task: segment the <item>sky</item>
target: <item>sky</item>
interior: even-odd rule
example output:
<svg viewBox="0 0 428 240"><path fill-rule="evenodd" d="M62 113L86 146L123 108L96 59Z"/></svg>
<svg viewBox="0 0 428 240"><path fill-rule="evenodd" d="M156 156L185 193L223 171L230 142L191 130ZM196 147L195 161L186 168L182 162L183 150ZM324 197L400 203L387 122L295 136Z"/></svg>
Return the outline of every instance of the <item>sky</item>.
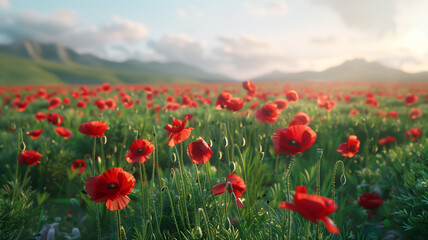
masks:
<svg viewBox="0 0 428 240"><path fill-rule="evenodd" d="M144 61L177 61L196 66L210 72L223 74L237 79L246 80L272 71L293 72L311 70L320 71L355 58L363 58L369 61L377 61L387 66L410 72L428 71L428 1L423 0L210 0L64 0L0 0L0 44L26 39L30 39L43 43L57 43L71 48L80 53L90 53L109 60L118 61L133 59Z"/></svg>

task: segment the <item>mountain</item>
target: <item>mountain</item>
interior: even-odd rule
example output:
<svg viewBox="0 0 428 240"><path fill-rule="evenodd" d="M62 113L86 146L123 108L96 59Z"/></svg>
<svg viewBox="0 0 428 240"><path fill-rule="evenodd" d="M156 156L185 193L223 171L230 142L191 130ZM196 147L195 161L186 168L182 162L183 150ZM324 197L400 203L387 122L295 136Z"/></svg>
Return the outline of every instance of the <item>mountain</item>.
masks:
<svg viewBox="0 0 428 240"><path fill-rule="evenodd" d="M226 81L234 80L222 75L207 72L196 67L177 62L142 62L135 60L130 60L122 62L116 62L103 59L90 54L79 54L73 50L57 44L42 44L32 41L21 41L6 45L0 45L0 83L7 84L43 84L45 78L47 83L54 83L58 84L63 83L74 84L107 82L116 83L138 83L161 82Z"/></svg>
<svg viewBox="0 0 428 240"><path fill-rule="evenodd" d="M320 72L312 71L290 73L275 71L255 78L254 81L350 81L372 81L376 82L397 81L428 81L428 72L412 73L408 73L397 69L389 68L377 62L368 62L363 59L353 59L345 62L338 66L332 67Z"/></svg>

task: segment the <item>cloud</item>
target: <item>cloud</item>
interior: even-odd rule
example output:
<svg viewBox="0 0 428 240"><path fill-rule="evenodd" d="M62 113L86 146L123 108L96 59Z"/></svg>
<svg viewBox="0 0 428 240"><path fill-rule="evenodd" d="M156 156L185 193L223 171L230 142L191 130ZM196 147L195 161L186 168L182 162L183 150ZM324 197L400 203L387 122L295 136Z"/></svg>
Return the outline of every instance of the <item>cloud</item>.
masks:
<svg viewBox="0 0 428 240"><path fill-rule="evenodd" d="M326 5L339 15L341 19L348 27L365 32L368 32L377 36L382 36L390 32L395 32L396 28L397 0L361 0L355 1L333 0L312 0L312 2L319 4Z"/></svg>
<svg viewBox="0 0 428 240"><path fill-rule="evenodd" d="M91 52L100 55L101 51L105 53L108 46L114 44L135 44L139 42L148 35L148 31L142 24L117 17L115 17L110 21L98 26L90 25L82 19L78 18L77 14L73 11L67 10L60 10L48 15L42 14L32 11L16 14L10 14L0 17L0 33L7 36L10 40L18 40L29 39L45 43L58 43L73 48L78 51L82 51Z"/></svg>
<svg viewBox="0 0 428 240"><path fill-rule="evenodd" d="M328 45L329 44L333 44L337 42L339 40L334 36L328 36L324 37L313 37L310 41L310 43L317 44L324 44Z"/></svg>
<svg viewBox="0 0 428 240"><path fill-rule="evenodd" d="M161 55L168 61L177 61L189 64L196 65L200 65L207 62L207 60L204 55L205 49L205 45L201 42L199 42L188 36L183 34L179 34L177 35L169 35L164 37L158 41L152 40L147 43L147 46L156 52Z"/></svg>
<svg viewBox="0 0 428 240"><path fill-rule="evenodd" d="M188 7L184 9L185 8L180 8L176 10L176 12L179 17L184 19L190 17L201 17L204 15L199 9L199 8L193 5L192 5Z"/></svg>
<svg viewBox="0 0 428 240"><path fill-rule="evenodd" d="M288 10L288 6L282 1L280 0L270 0L270 1L262 5L256 5L247 2L243 4L245 8L248 13L254 16L260 17L264 17L270 15L283 15L287 14Z"/></svg>
<svg viewBox="0 0 428 240"><path fill-rule="evenodd" d="M0 0L0 8L7 9L8 9L10 5L8 0Z"/></svg>

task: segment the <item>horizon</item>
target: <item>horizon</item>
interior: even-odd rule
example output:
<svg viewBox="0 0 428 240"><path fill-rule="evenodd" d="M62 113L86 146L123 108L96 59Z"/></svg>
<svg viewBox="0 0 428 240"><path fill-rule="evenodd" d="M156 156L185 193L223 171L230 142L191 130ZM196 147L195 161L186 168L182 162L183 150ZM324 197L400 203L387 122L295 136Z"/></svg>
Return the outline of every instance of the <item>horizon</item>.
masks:
<svg viewBox="0 0 428 240"><path fill-rule="evenodd" d="M153 2L149 4L134 0L125 5L109 0L100 8L96 1L89 1L58 2L50 0L41 3L25 0L10 1L0 0L0 43L5 44L25 39L29 39L42 43L56 43L72 49L79 53L88 53L107 60L120 62L133 59L141 61L178 62L197 67L211 73L216 73L240 80L249 79L276 71L287 73L306 71L321 71L354 59L363 59L369 62L377 62L387 67L401 70L408 73L414 73L428 71L428 48L425 43L428 39L426 16L427 1L415 0L410 1L398 0L390 1L384 0L373 3L369 1L349 2L345 5L333 0L283 1L279 0L202 3L188 0L176 1L172 3Z"/></svg>

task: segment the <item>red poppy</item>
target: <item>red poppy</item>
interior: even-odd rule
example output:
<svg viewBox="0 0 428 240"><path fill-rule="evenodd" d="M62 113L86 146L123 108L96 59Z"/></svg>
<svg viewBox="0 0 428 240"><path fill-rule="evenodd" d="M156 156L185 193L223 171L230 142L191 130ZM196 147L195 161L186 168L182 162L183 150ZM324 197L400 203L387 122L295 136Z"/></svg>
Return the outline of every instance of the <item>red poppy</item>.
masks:
<svg viewBox="0 0 428 240"><path fill-rule="evenodd" d="M95 101L94 100L94 105L101 111L105 110L106 109L106 105L104 101L100 99L99 99Z"/></svg>
<svg viewBox="0 0 428 240"><path fill-rule="evenodd" d="M76 159L71 165L71 170L74 171L77 169L78 169L78 173L80 174L84 172L86 168L86 163L85 161L80 159Z"/></svg>
<svg viewBox="0 0 428 240"><path fill-rule="evenodd" d="M235 112L241 110L243 107L244 106L243 101L241 98L237 97L232 97L228 99L226 103L226 109L230 110Z"/></svg>
<svg viewBox="0 0 428 240"><path fill-rule="evenodd" d="M116 109L117 105L115 101L111 98L109 98L105 100L105 105L111 110L112 110Z"/></svg>
<svg viewBox="0 0 428 240"><path fill-rule="evenodd" d="M213 155L213 151L211 150L209 146L204 140L200 138L196 141L189 144L187 151L187 153L191 162L195 164L204 164L208 162L212 156Z"/></svg>
<svg viewBox="0 0 428 240"><path fill-rule="evenodd" d="M405 99L404 103L406 104L404 105L411 105L415 103L419 100L419 97L416 95L412 94L408 94Z"/></svg>
<svg viewBox="0 0 428 240"><path fill-rule="evenodd" d="M252 80L248 80L248 81L243 82L243 88L249 92L253 93L254 92L256 91L255 85L250 81Z"/></svg>
<svg viewBox="0 0 428 240"><path fill-rule="evenodd" d="M326 109L328 113L336 106L336 101L333 100L329 97L331 96L321 96L317 98L317 103L320 108L324 108Z"/></svg>
<svg viewBox="0 0 428 240"><path fill-rule="evenodd" d="M105 122L99 121L91 121L93 122L82 123L79 128L79 132L80 132L86 135L85 138L86 136L95 137L104 137L104 132L107 130L108 126Z"/></svg>
<svg viewBox="0 0 428 240"><path fill-rule="evenodd" d="M130 201L128 196L131 192L136 182L136 181L132 174L125 171L121 168L113 168L108 170L99 176L90 177L86 180L85 187L87 192L90 196L90 200L96 202L106 202L106 206L110 211L118 210L122 209L126 207Z"/></svg>
<svg viewBox="0 0 428 240"><path fill-rule="evenodd" d="M349 115L354 116L360 113L357 109L351 109L349 113Z"/></svg>
<svg viewBox="0 0 428 240"><path fill-rule="evenodd" d="M293 103L299 100L299 96L297 92L293 90L291 90L286 93L286 97L288 101Z"/></svg>
<svg viewBox="0 0 428 240"><path fill-rule="evenodd" d="M77 108L82 108L80 109L86 108L87 103L85 101L81 100L80 99L77 103Z"/></svg>
<svg viewBox="0 0 428 240"><path fill-rule="evenodd" d="M304 112L299 112L294 115L294 119L300 120L303 124L304 125L309 125L311 121L310 116Z"/></svg>
<svg viewBox="0 0 428 240"><path fill-rule="evenodd" d="M63 116L57 113L47 113L47 120L48 122L53 124L57 126L60 126L62 124L63 120Z"/></svg>
<svg viewBox="0 0 428 240"><path fill-rule="evenodd" d="M280 207L284 209L289 209L297 212L307 219L316 224L318 224L318 220L322 221L330 233L339 233L339 229L335 226L332 220L327 216L337 210L338 206L334 202L334 200L318 195L306 194L306 186L297 186L294 197L293 195L294 204L287 202L281 202Z"/></svg>
<svg viewBox="0 0 428 240"><path fill-rule="evenodd" d="M348 142L340 144L337 150L337 151L341 153L342 155L343 156L351 158L352 157L357 153L360 147L360 141L358 140L356 135L349 135L347 141Z"/></svg>
<svg viewBox="0 0 428 240"><path fill-rule="evenodd" d="M24 150L18 157L18 162L25 165L32 166L38 163L40 163L39 160L42 156L41 154L36 151L30 150Z"/></svg>
<svg viewBox="0 0 428 240"><path fill-rule="evenodd" d="M167 110L172 112L176 111L180 109L180 104L176 103L169 102L165 104L164 109L168 109Z"/></svg>
<svg viewBox="0 0 428 240"><path fill-rule="evenodd" d="M64 127L60 126L61 127L57 127L54 129L57 134L65 139L67 139L71 137L72 135L73 137L73 135L70 130Z"/></svg>
<svg viewBox="0 0 428 240"><path fill-rule="evenodd" d="M55 108L60 106L62 102L62 101L59 97L55 97L49 100L48 108L49 110L53 110Z"/></svg>
<svg viewBox="0 0 428 240"><path fill-rule="evenodd" d="M316 133L308 126L304 125L294 125L287 128L281 129L277 129L274 133L272 139L274 145L274 149L276 153L283 153L295 155L296 153L300 153L306 150L312 146L315 142L317 137Z"/></svg>
<svg viewBox="0 0 428 240"><path fill-rule="evenodd" d="M149 141L146 139L139 139L135 141L134 141L129 148L129 150L125 156L125 160L126 159L128 163L142 163L148 160L149 155L153 152L154 148L153 144Z"/></svg>
<svg viewBox="0 0 428 240"><path fill-rule="evenodd" d="M226 189L227 183L231 182L232 188L233 189L227 189L228 192L231 193L233 192L237 200L236 205L237 203L238 207L243 207L243 206L242 202L238 199L244 194L242 193L246 190L246 186L244 182L240 177L235 174L229 174L226 179L226 182L220 183L216 185L212 188L212 193L215 195L219 195L224 193Z"/></svg>
<svg viewBox="0 0 428 240"><path fill-rule="evenodd" d="M275 123L276 121L279 117L281 113L279 109L277 108L277 104L275 103L268 103L261 108L256 111L255 111L254 115L256 120L263 123Z"/></svg>
<svg viewBox="0 0 428 240"><path fill-rule="evenodd" d="M372 210L378 207L383 204L383 199L379 195L372 193L363 193L363 195L361 195L357 203L361 206L366 209Z"/></svg>
<svg viewBox="0 0 428 240"><path fill-rule="evenodd" d="M229 91L223 91L218 97L215 104L215 108L219 110L221 110L225 108L227 104L227 101L232 97Z"/></svg>
<svg viewBox="0 0 428 240"><path fill-rule="evenodd" d="M288 106L288 101L284 99L277 99L272 103L275 103L277 106L278 110L283 110L287 108Z"/></svg>
<svg viewBox="0 0 428 240"><path fill-rule="evenodd" d="M378 142L379 145L387 145L392 144L396 142L396 138L391 136L387 136L387 137L379 139Z"/></svg>
<svg viewBox="0 0 428 240"><path fill-rule="evenodd" d="M169 124L164 127L168 132L167 133L168 138L169 136L168 145L172 147L179 143L183 142L183 141L189 137L191 133L192 127L185 127L187 123L188 118L189 117L185 116L183 121L180 120L173 117L173 125Z"/></svg>
<svg viewBox="0 0 428 240"><path fill-rule="evenodd" d="M253 103L250 107L250 109L254 109L258 107L259 106L259 102L257 101Z"/></svg>
<svg viewBox="0 0 428 240"><path fill-rule="evenodd" d="M23 101L25 102L18 102L16 103L16 107L18 112L22 112L25 111L29 103L28 101Z"/></svg>
<svg viewBox="0 0 428 240"><path fill-rule="evenodd" d="M35 115L35 119L39 122L45 120L47 116L46 115L45 113L41 112L37 112Z"/></svg>
<svg viewBox="0 0 428 240"><path fill-rule="evenodd" d="M69 98L68 97L64 97L63 99L63 103L66 105L69 105L71 102Z"/></svg>
<svg viewBox="0 0 428 240"><path fill-rule="evenodd" d="M405 133L405 137L408 138L411 136L412 136L411 140L414 141L418 141L419 138L422 133L422 130L419 128L411 128L413 129L406 130Z"/></svg>
<svg viewBox="0 0 428 240"><path fill-rule="evenodd" d="M29 132L26 133L27 135L32 137L32 139L36 139L39 138L43 131L43 129L39 129L37 130L33 130Z"/></svg>
<svg viewBox="0 0 428 240"><path fill-rule="evenodd" d="M391 117L395 119L398 117L398 112L394 111L388 111L385 117Z"/></svg>
<svg viewBox="0 0 428 240"><path fill-rule="evenodd" d="M410 108L409 114L412 120L413 119L417 119L417 118L421 117L422 113L420 109L421 108L412 108L411 110Z"/></svg>

